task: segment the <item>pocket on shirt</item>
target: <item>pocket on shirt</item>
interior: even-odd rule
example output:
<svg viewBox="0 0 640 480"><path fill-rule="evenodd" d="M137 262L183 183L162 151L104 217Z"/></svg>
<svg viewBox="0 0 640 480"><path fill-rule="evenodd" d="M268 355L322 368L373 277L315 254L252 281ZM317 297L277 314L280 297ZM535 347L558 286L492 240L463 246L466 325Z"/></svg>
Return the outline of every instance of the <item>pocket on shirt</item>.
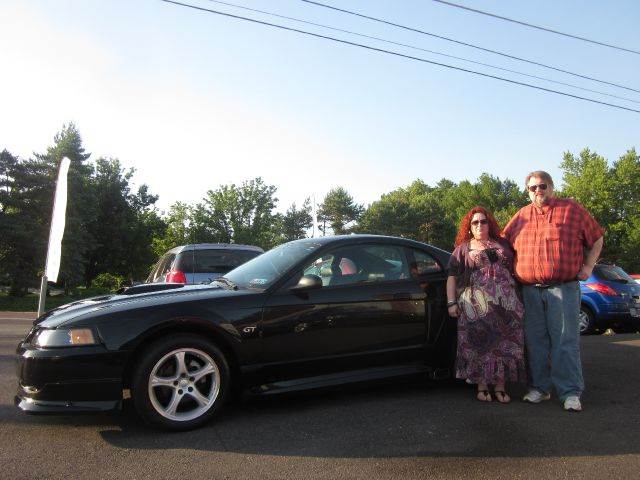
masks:
<svg viewBox="0 0 640 480"><path fill-rule="evenodd" d="M555 270L555 264L561 255L560 246L560 242L563 226L551 223L545 226L544 233L546 254L544 260L546 264L550 267L552 271ZM551 275L551 272L547 273Z"/></svg>
<svg viewBox="0 0 640 480"><path fill-rule="evenodd" d="M548 223L543 231L543 233L547 241L552 241L559 242L564 226L560 224Z"/></svg>

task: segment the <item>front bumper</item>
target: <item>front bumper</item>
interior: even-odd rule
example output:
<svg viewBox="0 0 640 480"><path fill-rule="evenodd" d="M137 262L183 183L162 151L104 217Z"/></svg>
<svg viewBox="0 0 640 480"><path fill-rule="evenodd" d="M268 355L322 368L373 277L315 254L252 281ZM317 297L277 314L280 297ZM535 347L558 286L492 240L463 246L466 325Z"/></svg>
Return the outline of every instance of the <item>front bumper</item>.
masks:
<svg viewBox="0 0 640 480"><path fill-rule="evenodd" d="M37 400L27 397L16 395L14 399L15 405L21 410L30 414L59 414L82 413L89 413L104 412L122 409L122 401L83 401L79 402L61 401L47 401Z"/></svg>
<svg viewBox="0 0 640 480"><path fill-rule="evenodd" d="M125 356L122 352L113 352L100 345L83 347L61 348L37 348L22 342L17 348L16 366L19 383L15 403L17 407L26 412L35 413L89 412L113 410L121 407L123 383L122 378Z"/></svg>

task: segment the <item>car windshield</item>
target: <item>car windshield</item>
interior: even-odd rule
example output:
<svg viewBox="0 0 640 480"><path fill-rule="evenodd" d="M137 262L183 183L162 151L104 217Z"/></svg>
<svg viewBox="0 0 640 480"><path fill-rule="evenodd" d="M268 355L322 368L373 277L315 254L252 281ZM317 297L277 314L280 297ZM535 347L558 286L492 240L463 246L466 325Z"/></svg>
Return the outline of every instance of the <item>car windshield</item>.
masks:
<svg viewBox="0 0 640 480"><path fill-rule="evenodd" d="M621 283L629 283L634 282L634 279L627 274L623 269L617 266L611 265L597 265L596 268L596 273L599 278L603 280L611 281Z"/></svg>
<svg viewBox="0 0 640 480"><path fill-rule="evenodd" d="M319 248L321 244L311 241L294 241L279 246L255 258L227 273L225 277L238 286L246 288L266 289L278 279L287 271L305 257Z"/></svg>

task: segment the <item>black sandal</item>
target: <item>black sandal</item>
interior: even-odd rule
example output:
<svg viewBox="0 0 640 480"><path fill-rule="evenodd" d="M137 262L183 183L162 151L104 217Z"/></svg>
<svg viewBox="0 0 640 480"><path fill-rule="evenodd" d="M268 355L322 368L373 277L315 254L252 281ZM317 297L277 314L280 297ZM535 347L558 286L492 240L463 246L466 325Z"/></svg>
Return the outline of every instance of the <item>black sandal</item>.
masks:
<svg viewBox="0 0 640 480"><path fill-rule="evenodd" d="M477 392L476 399L481 402L492 402L492 399L491 394L489 390L478 390ZM483 394L484 399L479 398L479 394Z"/></svg>

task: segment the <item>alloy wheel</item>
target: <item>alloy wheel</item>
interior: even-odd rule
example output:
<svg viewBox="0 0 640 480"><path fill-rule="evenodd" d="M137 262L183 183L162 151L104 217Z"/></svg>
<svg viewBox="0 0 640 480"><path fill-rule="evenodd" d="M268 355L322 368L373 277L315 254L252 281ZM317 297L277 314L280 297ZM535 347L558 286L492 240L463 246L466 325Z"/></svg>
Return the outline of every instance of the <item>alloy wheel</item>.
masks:
<svg viewBox="0 0 640 480"><path fill-rule="evenodd" d="M579 313L579 330L580 334L583 334L587 332L590 328L590 318L588 313L581 309Z"/></svg>
<svg viewBox="0 0 640 480"><path fill-rule="evenodd" d="M150 372L148 379L148 392L151 403L156 412L171 421L187 421L196 419L206 413L215 403L220 391L221 376L219 367L210 355L201 350L186 347L170 351L157 361Z"/></svg>

